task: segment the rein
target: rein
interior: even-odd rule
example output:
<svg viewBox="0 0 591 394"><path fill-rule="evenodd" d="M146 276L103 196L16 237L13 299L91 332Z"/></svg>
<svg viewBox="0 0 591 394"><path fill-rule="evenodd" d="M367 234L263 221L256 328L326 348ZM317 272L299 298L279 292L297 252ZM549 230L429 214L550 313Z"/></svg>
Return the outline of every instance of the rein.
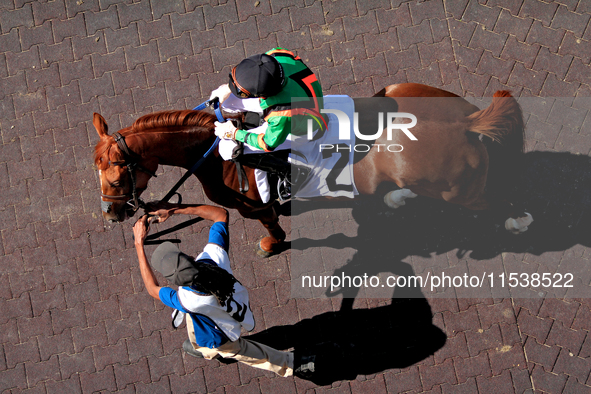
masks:
<svg viewBox="0 0 591 394"><path fill-rule="evenodd" d="M218 145L220 141L219 137L216 137L215 141L207 151L183 176L169 191L159 202L168 202L175 194L179 196L179 205L182 201L182 196L177 191L182 184L191 176L192 176L214 150ZM180 240L176 239L172 240L159 240L155 239L165 235L174 232L203 220L200 216L180 223L168 229L160 231L156 233L148 235L145 239L144 244L148 245L153 244L159 244L167 241L175 243L180 243ZM213 106L215 114L219 122L222 123L226 121L221 112L218 98L216 97L213 99L205 102L194 108L194 110L202 110L210 106ZM145 209L145 203L143 208Z"/></svg>

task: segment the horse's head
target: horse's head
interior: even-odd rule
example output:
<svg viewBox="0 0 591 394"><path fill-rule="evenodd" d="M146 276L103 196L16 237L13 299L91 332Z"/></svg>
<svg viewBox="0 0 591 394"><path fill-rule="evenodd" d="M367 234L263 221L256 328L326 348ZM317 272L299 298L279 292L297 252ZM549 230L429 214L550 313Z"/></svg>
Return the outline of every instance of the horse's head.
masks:
<svg viewBox="0 0 591 394"><path fill-rule="evenodd" d="M154 158L144 158L140 153L142 144L139 136L129 133L132 128L125 128L112 135L108 135L108 127L105 120L100 114L94 113L93 122L100 139L95 148L94 161L99 171L99 176L101 192L101 207L104 219L110 222L120 222L133 215L141 207L142 203L139 197L146 188L149 180L154 174L158 166L158 160Z"/></svg>

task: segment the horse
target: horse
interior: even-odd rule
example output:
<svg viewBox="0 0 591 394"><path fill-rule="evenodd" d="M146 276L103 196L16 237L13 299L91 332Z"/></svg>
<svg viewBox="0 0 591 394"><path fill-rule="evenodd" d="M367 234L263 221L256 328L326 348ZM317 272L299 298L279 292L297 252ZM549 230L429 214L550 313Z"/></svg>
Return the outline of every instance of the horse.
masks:
<svg viewBox="0 0 591 394"><path fill-rule="evenodd" d="M453 93L421 84L407 83L388 86L371 98L355 99L356 112L368 114L360 124L376 130L376 122L370 119L379 111L413 113L419 120L411 132L421 143L410 143L403 133L377 137L369 151L357 156L353 166L355 184L360 195L373 195L381 184L388 183L399 188L386 194L383 201L393 209L405 204L403 200L419 195L439 199L474 210L495 209L508 217L504 226L513 233L523 232L534 219L520 207L516 186L524 155L524 124L520 106L508 91L496 91L490 105L482 110ZM95 148L94 159L99 175L104 219L114 223L123 221L138 209L138 197L147 187L149 181L160 164L188 168L211 147L215 139L214 128L215 115L207 111L179 110L158 112L140 117L131 126L109 136L106 121L100 114L94 113L93 122L100 139ZM259 251L264 257L282 251L286 235L280 225L274 201L263 203L256 186L241 194L236 167L233 162L222 160L217 149L205 159L202 167L195 174L208 198L216 204L237 210L243 217L260 221L270 234L259 242ZM392 153L379 147L394 143L405 144L402 152ZM254 170L246 167L246 175L250 184L255 185ZM130 200L135 201L135 208L130 208Z"/></svg>

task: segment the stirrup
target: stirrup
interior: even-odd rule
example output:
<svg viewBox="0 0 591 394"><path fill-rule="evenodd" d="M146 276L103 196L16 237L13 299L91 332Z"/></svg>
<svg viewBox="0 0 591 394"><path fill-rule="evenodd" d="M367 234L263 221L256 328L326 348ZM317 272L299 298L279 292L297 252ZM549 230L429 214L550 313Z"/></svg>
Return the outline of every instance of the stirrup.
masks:
<svg viewBox="0 0 591 394"><path fill-rule="evenodd" d="M310 172L309 168L298 166L292 166L292 172L290 172L289 176L284 176L279 178L277 186L277 190L279 201L284 202L290 200L305 183L308 179Z"/></svg>
<svg viewBox="0 0 591 394"><path fill-rule="evenodd" d="M292 195L291 194L291 185L287 178L281 179L281 177L278 181L277 186L277 192L279 201L284 202L291 200Z"/></svg>

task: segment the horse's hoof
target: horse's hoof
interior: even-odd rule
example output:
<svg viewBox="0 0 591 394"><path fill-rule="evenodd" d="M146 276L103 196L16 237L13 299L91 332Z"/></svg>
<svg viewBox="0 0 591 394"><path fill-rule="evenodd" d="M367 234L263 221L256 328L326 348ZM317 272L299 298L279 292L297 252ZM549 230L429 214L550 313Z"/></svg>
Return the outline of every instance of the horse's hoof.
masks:
<svg viewBox="0 0 591 394"><path fill-rule="evenodd" d="M271 252L266 251L262 249L260 242L259 243L257 246L257 255L264 258L267 258L273 255L273 253Z"/></svg>
<svg viewBox="0 0 591 394"><path fill-rule="evenodd" d="M257 255L266 258L276 254L277 242L277 241L270 237L263 237L259 242L257 246Z"/></svg>
<svg viewBox="0 0 591 394"><path fill-rule="evenodd" d="M516 219L510 218L506 220L505 225L506 230L510 231L514 234L519 234L524 232L528 230L528 226L534 221L532 215L526 212L526 217L520 217Z"/></svg>
<svg viewBox="0 0 591 394"><path fill-rule="evenodd" d="M418 196L409 189L400 189L398 190L392 191L388 193L384 196L384 201L387 206L394 209L398 208L401 206L405 205L405 198L414 198Z"/></svg>
<svg viewBox="0 0 591 394"><path fill-rule="evenodd" d="M283 240L272 239L271 237L262 238L257 246L257 255L267 258L268 257L279 254L291 248L291 242L287 242Z"/></svg>

